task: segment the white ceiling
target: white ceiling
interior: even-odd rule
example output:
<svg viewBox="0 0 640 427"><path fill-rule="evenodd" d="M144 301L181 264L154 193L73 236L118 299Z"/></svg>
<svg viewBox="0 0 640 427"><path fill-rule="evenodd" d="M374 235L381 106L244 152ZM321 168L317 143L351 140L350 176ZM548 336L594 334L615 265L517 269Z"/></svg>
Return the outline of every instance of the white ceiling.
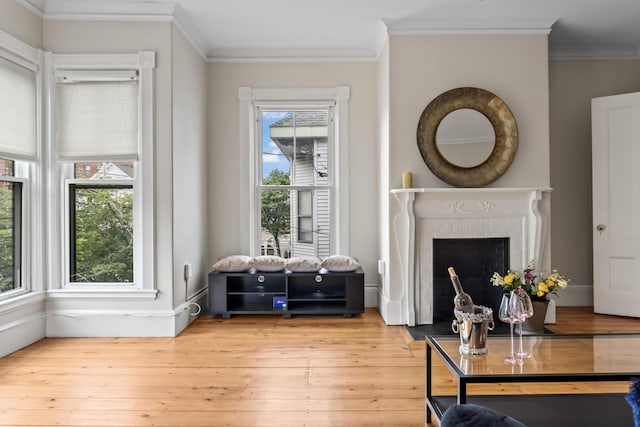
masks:
<svg viewBox="0 0 640 427"><path fill-rule="evenodd" d="M202 53L210 60L293 59L375 59L387 34L545 34L549 32L551 57L580 58L594 57L603 58L640 58L640 0L259 0L16 0L49 19L140 19L175 20L189 36Z"/></svg>

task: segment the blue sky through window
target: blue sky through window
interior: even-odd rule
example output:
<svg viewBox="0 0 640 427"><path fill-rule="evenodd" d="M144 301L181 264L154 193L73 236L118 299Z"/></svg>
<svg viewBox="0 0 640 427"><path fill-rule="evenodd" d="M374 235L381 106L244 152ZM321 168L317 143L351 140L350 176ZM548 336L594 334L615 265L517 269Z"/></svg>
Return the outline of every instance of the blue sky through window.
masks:
<svg viewBox="0 0 640 427"><path fill-rule="evenodd" d="M262 179L266 178L272 170L278 169L289 174L290 168L290 163L270 137L270 130L269 126L274 123L291 114L293 112L283 111L262 111Z"/></svg>

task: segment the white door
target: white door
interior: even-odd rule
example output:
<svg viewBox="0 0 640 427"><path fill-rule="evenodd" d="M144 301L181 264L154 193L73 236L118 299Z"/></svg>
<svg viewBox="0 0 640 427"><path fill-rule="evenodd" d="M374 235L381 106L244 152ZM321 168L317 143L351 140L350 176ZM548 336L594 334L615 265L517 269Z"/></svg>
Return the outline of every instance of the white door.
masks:
<svg viewBox="0 0 640 427"><path fill-rule="evenodd" d="M592 99L593 231L594 293L594 309L596 313L636 317L640 317L640 92Z"/></svg>

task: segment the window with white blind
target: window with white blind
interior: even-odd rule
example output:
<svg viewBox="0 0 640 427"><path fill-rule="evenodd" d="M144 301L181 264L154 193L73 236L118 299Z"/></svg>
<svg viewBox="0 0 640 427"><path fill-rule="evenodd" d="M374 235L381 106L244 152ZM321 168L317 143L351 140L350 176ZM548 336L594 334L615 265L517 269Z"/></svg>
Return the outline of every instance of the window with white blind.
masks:
<svg viewBox="0 0 640 427"><path fill-rule="evenodd" d="M0 300L24 293L30 289L30 251L32 247L30 240L32 228L28 219L35 216L29 213L32 207L30 196L38 154L39 92L38 79L39 59L35 50L2 33L0 39L0 118Z"/></svg>
<svg viewBox="0 0 640 427"><path fill-rule="evenodd" d="M152 139L152 71L155 55L143 52L136 55L53 55L55 88L53 88L55 125L54 154L62 186L59 192L65 202L60 207L63 214L64 259L59 260L64 267L62 286L152 289L152 238L153 222ZM87 60L83 68L79 59Z"/></svg>

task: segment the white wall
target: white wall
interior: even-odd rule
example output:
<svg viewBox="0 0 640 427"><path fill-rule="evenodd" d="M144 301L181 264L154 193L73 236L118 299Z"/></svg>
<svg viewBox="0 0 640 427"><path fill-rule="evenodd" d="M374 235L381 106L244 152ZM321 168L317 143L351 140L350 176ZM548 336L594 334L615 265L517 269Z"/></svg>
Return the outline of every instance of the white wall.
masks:
<svg viewBox="0 0 640 427"><path fill-rule="evenodd" d="M519 129L519 145L517 155L510 169L489 187L548 187L550 183L549 158L549 134L547 37L539 35L473 36L391 36L389 40L389 156L388 187L381 187L382 193L401 186L402 171L413 171L413 187L449 187L430 172L421 157L417 146L416 131L419 117L428 103L443 92L457 87L472 86L489 90L504 100L514 115ZM393 226L394 218L401 206L391 197L387 206L383 206L389 213L389 237L381 236L381 241L387 241L389 246L388 271L381 296L381 311L387 323L400 324L405 322L404 313L399 312L400 301L405 297L401 284L400 267ZM383 148L387 143L383 137L380 143Z"/></svg>
<svg viewBox="0 0 640 427"><path fill-rule="evenodd" d="M206 62L178 27L174 25L172 29L172 67L173 161L173 237L174 243L173 268L173 306L177 308L195 295L201 295L197 299L202 308L206 308L206 296L203 291L207 289L207 273L209 269L207 254L207 163L207 85ZM191 265L193 276L185 282L184 267L187 263Z"/></svg>
<svg viewBox="0 0 640 427"><path fill-rule="evenodd" d="M591 98L640 91L640 60L556 60L550 62L550 76L549 91L550 95L551 185L554 189L551 195L552 210L551 223L552 242L551 251L554 267L571 279L571 285L558 296L558 305L592 306L593 302L592 238L593 234L591 177Z"/></svg>
<svg viewBox="0 0 640 427"><path fill-rule="evenodd" d="M375 113L376 103L376 65L372 62L288 63L219 63L215 62L208 65L209 109L209 183L209 255L211 264L221 256L249 252L248 242L243 244L241 237L249 225L240 222L239 212L246 203L247 194L240 193L239 180L249 172L240 168L240 159L248 159L248 147L239 145L239 115L238 87L267 88L334 88L338 86L350 86L351 94L349 102L349 175L350 215L349 242L351 254L360 260L364 270L366 284L378 283L377 267L378 251L378 206L376 198L376 190L378 173Z"/></svg>
<svg viewBox="0 0 640 427"><path fill-rule="evenodd" d="M42 19L37 15L29 11L14 0L0 0L0 30L8 33L34 48L42 48Z"/></svg>

